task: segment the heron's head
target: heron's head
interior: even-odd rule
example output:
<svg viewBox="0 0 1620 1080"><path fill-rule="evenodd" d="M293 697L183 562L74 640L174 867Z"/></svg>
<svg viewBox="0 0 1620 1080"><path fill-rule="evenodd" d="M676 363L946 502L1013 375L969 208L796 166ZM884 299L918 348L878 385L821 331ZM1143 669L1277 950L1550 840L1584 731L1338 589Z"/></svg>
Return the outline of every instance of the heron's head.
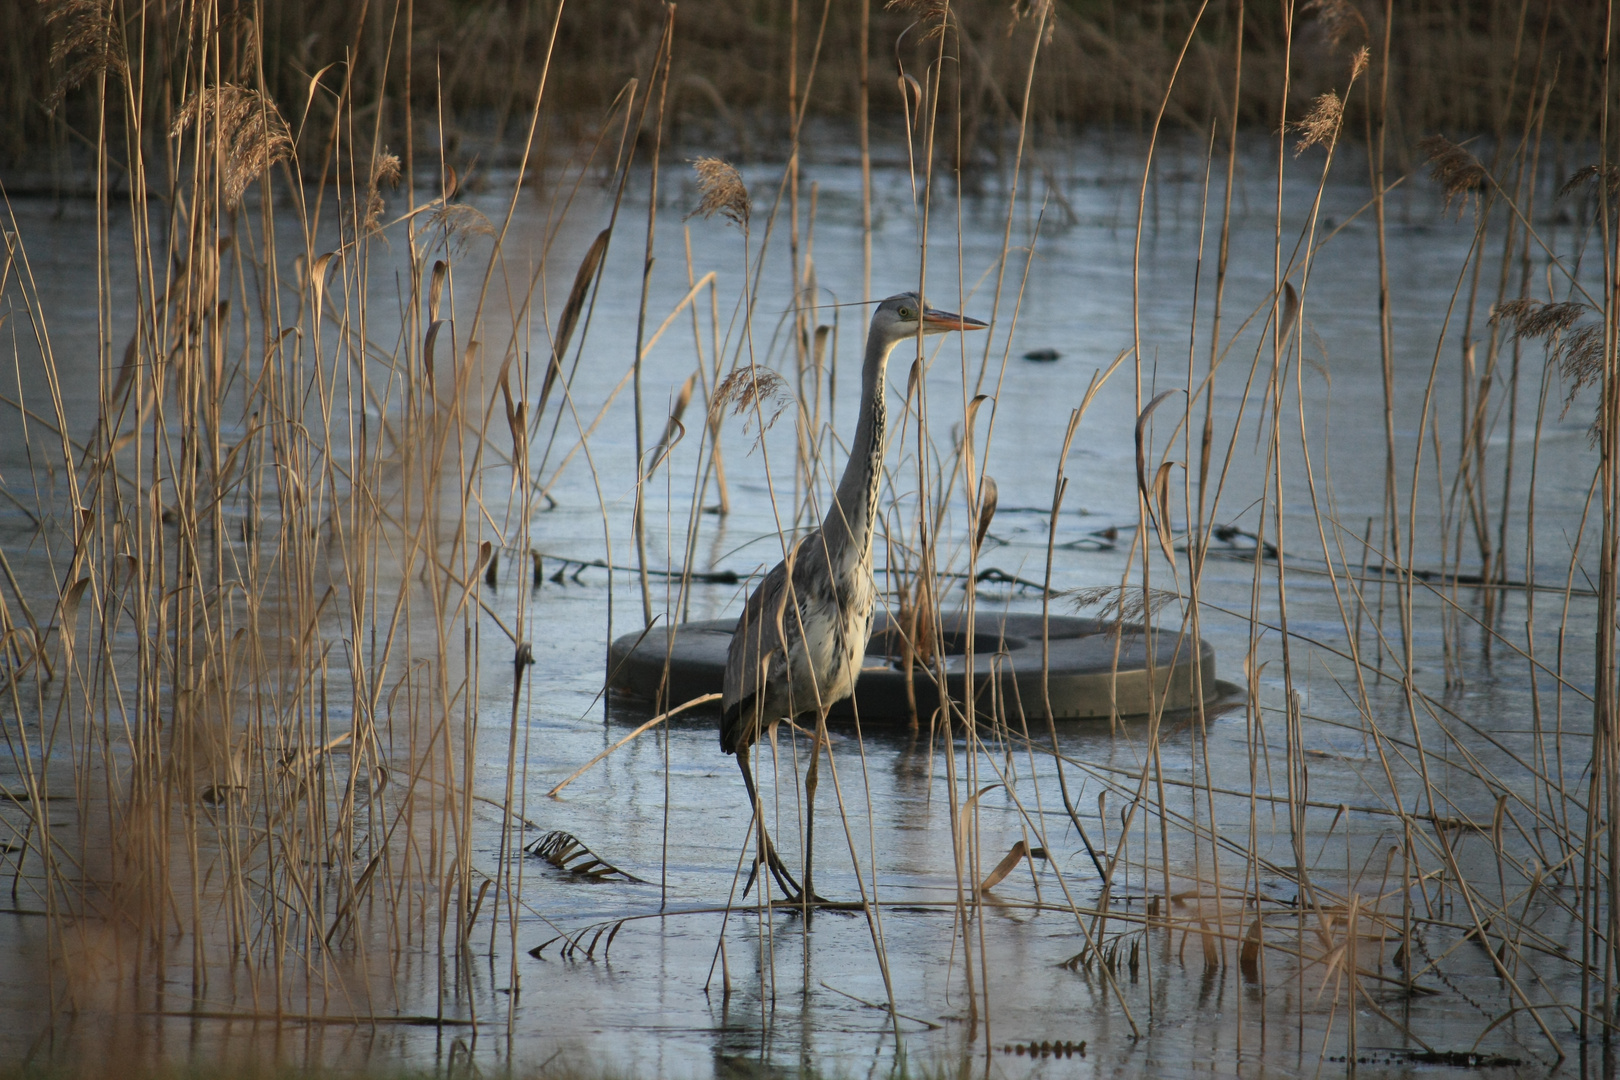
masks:
<svg viewBox="0 0 1620 1080"><path fill-rule="evenodd" d="M931 308L926 305L915 292L906 292L887 298L880 303L874 313L871 326L872 335L880 337L889 347L917 334L920 326L923 334L933 334L955 331L965 331L985 328L988 324L972 318Z"/></svg>

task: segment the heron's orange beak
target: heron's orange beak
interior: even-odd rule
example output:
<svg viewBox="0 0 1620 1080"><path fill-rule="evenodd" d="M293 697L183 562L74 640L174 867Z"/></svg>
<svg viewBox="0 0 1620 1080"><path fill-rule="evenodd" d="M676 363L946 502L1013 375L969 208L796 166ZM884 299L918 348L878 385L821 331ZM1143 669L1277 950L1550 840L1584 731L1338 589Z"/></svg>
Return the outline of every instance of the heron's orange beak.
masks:
<svg viewBox="0 0 1620 1080"><path fill-rule="evenodd" d="M928 332L967 331L987 328L987 323L965 316L929 308L924 308L922 320L925 328Z"/></svg>

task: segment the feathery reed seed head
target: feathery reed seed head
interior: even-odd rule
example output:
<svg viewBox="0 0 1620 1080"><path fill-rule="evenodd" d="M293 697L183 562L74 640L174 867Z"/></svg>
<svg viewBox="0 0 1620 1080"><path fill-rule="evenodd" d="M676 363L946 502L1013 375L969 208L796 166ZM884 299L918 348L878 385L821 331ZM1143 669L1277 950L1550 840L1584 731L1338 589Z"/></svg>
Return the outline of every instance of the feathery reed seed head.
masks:
<svg viewBox="0 0 1620 1080"><path fill-rule="evenodd" d="M886 9L905 12L914 15L918 21L928 28L920 40L928 41L943 33L949 14L949 0L887 0Z"/></svg>
<svg viewBox="0 0 1620 1080"><path fill-rule="evenodd" d="M705 157L696 159L693 164L697 176L701 197L699 205L688 217L695 216L710 218L717 212L734 223L746 227L750 219L751 206L747 190L738 170L730 164L718 158Z"/></svg>
<svg viewBox="0 0 1620 1080"><path fill-rule="evenodd" d="M927 21L943 20L948 13L949 5L948 0L887 0L885 6L886 10L899 11L915 15ZM1015 11L1019 5L1014 4Z"/></svg>
<svg viewBox="0 0 1620 1080"><path fill-rule="evenodd" d="M1448 211L1454 200L1459 200L1458 217L1468 201L1476 197L1478 192L1486 187L1488 172L1477 158L1465 148L1437 134L1420 140L1420 148L1429 159L1431 178L1440 185L1445 197L1445 206Z"/></svg>
<svg viewBox="0 0 1620 1080"><path fill-rule="evenodd" d="M401 173L401 162L399 157L385 150L373 156L368 183L366 209L361 225L362 234L374 234L380 230L382 217L386 209L386 204L381 195L381 186L386 185L392 188L398 185Z"/></svg>
<svg viewBox="0 0 1620 1080"><path fill-rule="evenodd" d="M1337 46L1353 40L1366 41L1369 36L1367 23L1360 13L1349 0L1311 0L1304 7L1304 12L1315 14L1315 22L1321 29L1330 44Z"/></svg>
<svg viewBox="0 0 1620 1080"><path fill-rule="evenodd" d="M1498 306L1492 311L1491 322L1510 322L1516 337L1545 339L1548 363L1555 365L1569 387L1559 417L1566 417L1580 391L1601 382L1605 365L1604 326L1592 323L1577 327L1580 319L1590 308L1578 302L1544 303L1533 298L1521 297ZM1595 444L1603 434L1601 406L1589 430L1589 437Z"/></svg>
<svg viewBox="0 0 1620 1080"><path fill-rule="evenodd" d="M1558 197L1562 198L1593 184L1602 172L1607 196L1612 201L1620 191L1620 167L1611 165L1602 170L1597 164L1589 164L1577 170L1559 189Z"/></svg>
<svg viewBox="0 0 1620 1080"><path fill-rule="evenodd" d="M497 231L486 215L470 204L447 202L441 204L430 217L430 228L441 232L442 239L447 249L462 251L473 236L494 236Z"/></svg>
<svg viewBox="0 0 1620 1080"><path fill-rule="evenodd" d="M1139 624L1153 617L1168 604L1182 599L1178 593L1160 589L1144 589L1134 586L1109 585L1079 589L1068 594L1073 609L1078 612L1096 608L1106 624L1116 629L1132 624Z"/></svg>
<svg viewBox="0 0 1620 1080"><path fill-rule="evenodd" d="M379 154L375 155L372 164L370 181L373 186L385 184L391 187L397 186L401 176L401 161L399 157L385 149Z"/></svg>
<svg viewBox="0 0 1620 1080"><path fill-rule="evenodd" d="M1009 35L1016 24L1022 21L1051 15L1053 0L1013 0L1011 7L1011 19L1008 26ZM1049 43L1054 35L1055 25L1048 21L1043 44Z"/></svg>
<svg viewBox="0 0 1620 1080"><path fill-rule="evenodd" d="M1505 321L1511 323L1515 337L1540 338L1562 334L1573 327L1587 309L1585 305L1577 302L1544 303L1533 298L1523 297L1499 305L1492 311L1491 320L1499 323Z"/></svg>
<svg viewBox="0 0 1620 1080"><path fill-rule="evenodd" d="M120 35L109 4L96 0L49 0L44 5L44 23L58 33L48 53L51 66L64 65L46 101L47 111L55 111L68 91L98 74L105 73L125 77L128 71Z"/></svg>
<svg viewBox="0 0 1620 1080"><path fill-rule="evenodd" d="M718 387L710 409L711 421L718 422L728 405L733 415L743 415L756 408L761 419L760 435L772 426L793 399L784 379L774 371L753 365L735 368Z"/></svg>
<svg viewBox="0 0 1620 1080"><path fill-rule="evenodd" d="M227 83L202 88L190 97L182 107L171 128L171 137L177 138L195 125L201 137L216 141L221 153L217 164L226 204L239 204L248 184L277 162L290 157L293 146L287 125L272 102L256 90Z"/></svg>
<svg viewBox="0 0 1620 1080"><path fill-rule="evenodd" d="M1312 146L1331 142L1337 131L1342 115L1343 104L1334 92L1326 92L1316 97L1310 109L1302 119L1291 123L1290 127L1301 136L1295 146L1296 157Z"/></svg>
<svg viewBox="0 0 1620 1080"><path fill-rule="evenodd" d="M1560 373L1569 385L1560 416L1567 416L1577 396L1588 387L1602 383L1606 356L1604 327L1600 324L1586 324L1569 333L1559 335L1549 349L1549 361L1557 364ZM1589 440L1595 445L1601 441L1603 434L1603 412L1601 402L1589 430Z"/></svg>

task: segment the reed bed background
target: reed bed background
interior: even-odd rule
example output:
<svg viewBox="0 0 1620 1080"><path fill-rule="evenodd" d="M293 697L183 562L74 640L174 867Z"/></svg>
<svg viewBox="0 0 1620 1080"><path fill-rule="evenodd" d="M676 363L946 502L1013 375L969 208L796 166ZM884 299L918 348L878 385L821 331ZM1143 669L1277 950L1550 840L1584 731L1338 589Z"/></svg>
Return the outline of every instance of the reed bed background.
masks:
<svg viewBox="0 0 1620 1080"><path fill-rule="evenodd" d="M1086 861L1045 866L1027 910L1073 920L1067 964L1134 1033L1152 1034L1155 1008L1128 987L1184 976L1189 940L1207 979L1232 980L1259 1023L1310 1025L1323 1061L1399 1045L1402 1062L1464 1063L1470 1053L1556 1064L1613 1034L1620 889L1615 645L1620 379L1607 9L1597 5L1191 5L913 4L449 7L107 6L88 0L0 14L21 56L1 85L13 152L91 196L97 236L94 365L52 349L60 301L36 284L36 239L10 213L2 270L16 386L0 402L15 438L0 590L6 842L14 909L37 926L39 981L52 1013L416 1024L441 1033L514 1024L518 999L479 980L498 963L511 990L549 917L525 892L545 750L530 743L532 669L547 659L545 592L497 585L547 576L546 514L563 469L589 472L601 519L600 563L639 617L609 633L681 618L703 580L699 539L739 498L726 462L764 476L775 531L756 546L767 566L826 504L840 462L836 348L856 318L825 306L814 255L817 156L860 164L864 277L838 294L872 296L872 160L903 159L918 225L921 286L935 302L1016 327L1044 221L1064 215L1058 132L1093 121L1138 129L1133 306L1125 351L1096 372L1038 470L1052 482L1044 579L1026 583L1025 604L1111 613L1128 633L1242 641L1246 790L1206 754L1207 710L1115 724L1139 759L1134 772L1096 770L1014 702L973 695L915 723L945 770L954 968L966 997L963 1053L995 1055L991 891L1034 853L1075 847ZM917 679L944 679L941 613L983 603L984 541L998 514L996 397L1013 359L1010 330L924 358L896 353L880 580ZM1321 449L1311 283L1335 272L1323 194L1345 159L1363 168L1381 292L1365 330L1380 354L1382 407L1334 420L1381 433L1379 513L1347 521ZM1401 396L1385 239L1395 187L1433 184L1435 209L1475 226L1418 401ZM1084 589L1052 576L1077 445L1097 423L1090 406L1123 383L1135 425L1134 519L1116 537L1119 578ZM1141 258L1170 140L1201 175L1201 242L1182 360L1144 336ZM828 763L846 770L837 809L901 1067L903 991L891 981L877 830L858 732ZM605 317L636 329L623 382L635 450L622 474L600 469L591 438L608 406L573 393ZM1269 291L1238 311L1226 295L1239 161L1275 169ZM1592 415L1585 510L1550 538L1535 528L1543 430L1567 409ZM790 974L769 959L780 924L764 882L714 909L746 913L762 959L748 972L719 945L725 991L752 983L763 1029ZM691 210L732 224L735 261L708 266L656 246L660 216ZM1000 253L980 266L949 241L982 168L999 179ZM1485 651L1526 688L1529 716L1476 716L1454 695ZM639 253L639 310L597 310L610 249ZM1361 743L1355 786L1312 793L1327 734ZM550 927L555 948L596 956L630 920ZM679 335L692 375L676 387L649 386L643 359ZM1331 589L1333 618L1289 624L1300 576ZM1022 851L985 835L992 796L1023 823ZM1284 176L1313 175L1309 213L1284 212ZM540 237L512 234L521 199L546 207ZM580 849L553 836L550 862L578 870ZM487 214L466 197L477 176L505 211ZM1326 679L1343 700L1318 712L1308 687ZM784 737L782 785L807 746ZM1194 767L1165 767L1167 742Z"/></svg>
<svg viewBox="0 0 1620 1080"><path fill-rule="evenodd" d="M115 183L132 156L124 140L138 134L149 162L167 162L165 137L184 99L178 88L200 31L218 35L221 65L289 110L297 106L298 163L314 181L328 161L339 108L330 96L307 94L309 76L336 64L372 130L410 165L432 174L441 155L460 173L517 157L535 70L554 65L542 130L569 146L596 124L630 78L646 75L660 43L664 13L656 0L607 5L492 4L320 5L295 0L224 4L206 19L186 3L136 9L65 1L10 4L0 17L8 60L0 77L0 146L12 185L84 189L98 131L110 139ZM1101 125L1145 134L1160 116L1174 128L1202 131L1214 120L1273 129L1283 86L1295 112L1323 91L1339 89L1342 47L1376 43L1385 27L1384 5L1344 3L1066 2L1049 6L1000 0L953 3L962 86L952 107L960 121L939 133L940 154L968 171L1004 164L1013 154L1028 81L1029 121L1046 136ZM915 22L932 5L853 0L825 5L751 0L687 0L675 29L665 123L670 136L738 160L781 160L801 108L808 123L856 124L866 111L893 147L903 132L894 66L925 67L934 50ZM1388 90L1379 96L1387 153L1403 172L1422 157L1416 144L1429 134L1505 136L1531 90L1524 58L1541 54L1555 69L1541 126L1549 148L1580 145L1599 137L1606 13L1601 3L1422 0L1396 7L1401 30L1389 38ZM133 71L132 92L108 99L90 76L110 64ZM1360 142L1373 100L1367 85L1349 99L1350 130ZM828 132L802 148L821 158L845 153ZM1041 62L1031 77L1026 64L1036 26L1042 27ZM818 76L809 94L804 80L813 53ZM1247 77L1231 78L1239 59Z"/></svg>

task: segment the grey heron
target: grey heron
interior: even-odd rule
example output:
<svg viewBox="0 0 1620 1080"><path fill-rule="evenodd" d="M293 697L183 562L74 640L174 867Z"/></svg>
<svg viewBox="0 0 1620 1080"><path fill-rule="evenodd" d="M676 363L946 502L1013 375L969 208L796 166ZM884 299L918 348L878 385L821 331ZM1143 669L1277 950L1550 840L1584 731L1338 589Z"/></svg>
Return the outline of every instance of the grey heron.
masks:
<svg viewBox="0 0 1620 1080"><path fill-rule="evenodd" d="M917 293L907 292L882 300L873 314L865 349L859 415L848 459L833 500L818 529L798 541L749 596L730 643L723 684L720 741L723 753L735 755L749 796L758 842L750 883L764 861L789 899L813 898L813 821L821 737L827 709L852 693L870 636L875 600L872 567L872 546L884 451L886 366L891 352L899 343L919 335L985 328L987 323L926 307ZM747 751L783 718L815 716L816 728L805 785L807 808L803 889L798 886L770 843Z"/></svg>

